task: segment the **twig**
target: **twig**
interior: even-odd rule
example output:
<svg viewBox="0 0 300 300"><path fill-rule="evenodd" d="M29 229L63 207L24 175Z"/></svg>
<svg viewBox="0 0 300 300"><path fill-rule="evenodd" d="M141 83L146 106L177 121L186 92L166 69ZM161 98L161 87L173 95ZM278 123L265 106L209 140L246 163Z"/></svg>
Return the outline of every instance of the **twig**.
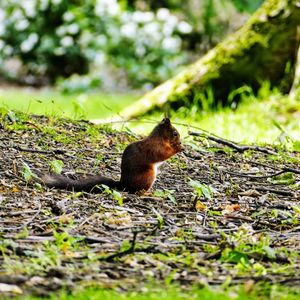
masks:
<svg viewBox="0 0 300 300"><path fill-rule="evenodd" d="M278 169L279 168L271 165L268 165L263 163L250 160L249 163L250 163L261 166L275 170L276 170ZM296 174L300 174L300 170L298 169L293 168L284 166L285 167L281 167L281 170L287 172L291 172Z"/></svg>
<svg viewBox="0 0 300 300"><path fill-rule="evenodd" d="M113 206L105 204L104 204L99 205L103 208L111 210L125 211L131 213L138 214L136 215L142 216L141 212L130 208L125 207Z"/></svg>
<svg viewBox="0 0 300 300"><path fill-rule="evenodd" d="M250 217L238 215L228 214L223 217L230 219L235 219L244 221L252 223L257 223L263 225L270 226L270 223L268 222L257 219L253 219Z"/></svg>
<svg viewBox="0 0 300 300"><path fill-rule="evenodd" d="M29 224L33 222L33 221L39 214L41 210L41 206L42 206L40 201L38 199L38 209L34 212L36 212L32 217L21 225L16 227L6 227L0 228L2 232L3 231L20 230L24 228L29 225Z"/></svg>
<svg viewBox="0 0 300 300"><path fill-rule="evenodd" d="M283 167L282 170L286 172L290 172L298 174L300 174L300 170L298 169L287 167Z"/></svg>
<svg viewBox="0 0 300 300"><path fill-rule="evenodd" d="M37 210L25 210L23 211L4 212L2 212L1 211L0 216L14 216L23 215L37 212Z"/></svg>
<svg viewBox="0 0 300 300"><path fill-rule="evenodd" d="M17 145L13 145L12 148L14 148L16 150L26 152L34 153L49 154L64 154L66 151L62 149L45 150L34 149L26 148L22 148L22 147Z"/></svg>
<svg viewBox="0 0 300 300"><path fill-rule="evenodd" d="M280 195L287 196L291 196L297 198L298 198L297 194L294 192L284 190L280 190L271 188L259 187L254 187L255 190L259 191L268 192Z"/></svg>
<svg viewBox="0 0 300 300"><path fill-rule="evenodd" d="M135 251L136 242L137 236L139 232L140 231L133 231L133 239L132 239L130 248L126 250L118 252L100 259L101 260L110 261L110 262L114 260L114 258L119 258L124 256L128 254L134 253Z"/></svg>
<svg viewBox="0 0 300 300"><path fill-rule="evenodd" d="M75 212L71 212L73 213L65 214L57 216L47 219L39 221L39 224L50 223L50 222L54 222L62 218L63 217L71 217L77 213Z"/></svg>
<svg viewBox="0 0 300 300"><path fill-rule="evenodd" d="M229 174L238 176L243 177L251 178L256 179L260 179L274 177L287 172L288 171L282 170L280 171L272 174L264 175L255 175L244 173L234 172L225 170L224 172Z"/></svg>
<svg viewBox="0 0 300 300"><path fill-rule="evenodd" d="M278 153L276 152L263 147L258 146L242 145L237 144L231 141L227 140L214 136L208 134L203 132L202 133L198 132L194 132L190 131L189 134L193 136L197 136L204 137L215 142L219 143L234 149L239 152L241 153L248 150L253 150L265 153L274 155L278 155Z"/></svg>

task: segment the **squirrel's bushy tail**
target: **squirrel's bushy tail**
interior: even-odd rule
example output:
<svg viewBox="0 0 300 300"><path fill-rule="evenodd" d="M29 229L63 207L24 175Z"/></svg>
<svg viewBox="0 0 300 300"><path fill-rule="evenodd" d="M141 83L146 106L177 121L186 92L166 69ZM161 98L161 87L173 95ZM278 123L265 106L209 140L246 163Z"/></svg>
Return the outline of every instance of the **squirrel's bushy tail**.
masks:
<svg viewBox="0 0 300 300"><path fill-rule="evenodd" d="M103 184L108 186L108 187L117 189L121 190L122 188L120 182L104 176L98 175L91 176L84 178L76 180L70 178L62 175L56 174L42 174L39 172L33 172L38 173L35 181L36 181L50 188L64 189L76 191L97 192L101 191L101 185Z"/></svg>

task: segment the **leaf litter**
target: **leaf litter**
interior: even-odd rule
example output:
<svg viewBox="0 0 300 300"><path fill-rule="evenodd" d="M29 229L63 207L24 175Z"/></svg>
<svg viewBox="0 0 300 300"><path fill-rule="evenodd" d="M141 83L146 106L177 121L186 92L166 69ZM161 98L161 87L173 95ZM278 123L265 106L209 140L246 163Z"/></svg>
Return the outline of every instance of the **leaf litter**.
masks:
<svg viewBox="0 0 300 300"><path fill-rule="evenodd" d="M150 194L140 195L107 191L98 194L75 192L44 188L39 185L31 185L27 181L35 169L44 172L54 169L68 176L75 177L98 173L115 178L119 177L121 154L126 145L136 139L130 133L116 132L107 127L99 127L84 121L72 122L67 120L33 116L12 120L2 117L0 124L0 293L16 295L22 293L33 293L45 296L62 288L71 290L79 286L97 285L110 288L118 287L122 289L141 288L149 282L164 283L174 282L182 286L236 284L248 282L266 282L284 284L296 287L300 285L300 263L299 258L300 228L299 153L284 153L292 159L275 159L266 152L250 150L246 153L227 151L225 146L215 141L207 141L201 145L201 140L195 137L193 143L201 146L201 151L187 146L184 152L169 160L161 166L160 173ZM286 169L293 172L277 178L272 175Z"/></svg>

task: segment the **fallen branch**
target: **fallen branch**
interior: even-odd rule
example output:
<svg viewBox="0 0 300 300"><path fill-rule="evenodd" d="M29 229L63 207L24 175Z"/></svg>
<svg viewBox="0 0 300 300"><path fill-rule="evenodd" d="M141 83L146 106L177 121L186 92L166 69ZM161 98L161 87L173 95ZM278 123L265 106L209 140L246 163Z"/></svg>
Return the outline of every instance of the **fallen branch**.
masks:
<svg viewBox="0 0 300 300"><path fill-rule="evenodd" d="M268 192L284 196L291 196L297 198L299 197L297 195L296 192L294 192L283 190L269 188L261 187L254 187L255 190L259 191Z"/></svg>
<svg viewBox="0 0 300 300"><path fill-rule="evenodd" d="M34 149L26 148L22 148L22 147L17 145L13 145L12 148L19 151L34 153L47 154L65 154L66 151L62 149L45 150Z"/></svg>
<svg viewBox="0 0 300 300"><path fill-rule="evenodd" d="M280 175L289 171L282 170L278 172L272 174L264 175L255 175L243 173L229 171L225 170L224 172L229 174L231 175L235 175L237 176L250 178L255 179L261 179L273 177Z"/></svg>
<svg viewBox="0 0 300 300"><path fill-rule="evenodd" d="M222 144L231 148L235 150L240 153L242 153L248 150L253 150L261 152L268 154L274 155L278 155L278 153L276 152L263 147L251 145L240 145L228 140L224 139L214 136L208 134L203 132L201 132L203 133L190 131L189 134L193 136L200 136L218 143Z"/></svg>

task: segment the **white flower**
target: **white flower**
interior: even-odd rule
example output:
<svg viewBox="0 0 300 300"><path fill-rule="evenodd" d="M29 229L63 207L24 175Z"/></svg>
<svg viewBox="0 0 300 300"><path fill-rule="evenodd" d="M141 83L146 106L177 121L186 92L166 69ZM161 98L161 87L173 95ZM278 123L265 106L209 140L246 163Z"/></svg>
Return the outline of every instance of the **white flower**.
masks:
<svg viewBox="0 0 300 300"><path fill-rule="evenodd" d="M149 23L144 26L143 31L147 34L151 36L151 35L155 35L156 33L160 32L160 26L158 22L153 22Z"/></svg>
<svg viewBox="0 0 300 300"><path fill-rule="evenodd" d="M109 15L110 16L116 16L120 11L120 7L116 0L99 0L96 2L95 9L95 14L100 17Z"/></svg>
<svg viewBox="0 0 300 300"><path fill-rule="evenodd" d="M171 36L173 34L174 30L174 26L173 26L169 23L165 23L163 27L163 33L167 38L167 36Z"/></svg>
<svg viewBox="0 0 300 300"><path fill-rule="evenodd" d="M121 33L124 37L131 38L135 38L136 36L137 31L137 27L135 23L131 22L130 23L124 24L121 28Z"/></svg>
<svg viewBox="0 0 300 300"><path fill-rule="evenodd" d="M95 6L95 14L100 17L103 17L101 16L105 15L105 8L103 4L99 1L98 0Z"/></svg>
<svg viewBox="0 0 300 300"><path fill-rule="evenodd" d="M133 11L132 17L132 21L133 21L137 23L143 23L144 21L144 13L140 11L135 11L134 13Z"/></svg>
<svg viewBox="0 0 300 300"><path fill-rule="evenodd" d="M49 4L49 0L40 0L40 10L44 11L48 8Z"/></svg>
<svg viewBox="0 0 300 300"><path fill-rule="evenodd" d="M152 12L148 12L136 11L133 13L132 14L131 18L134 22L139 23L145 23L150 22L154 20L154 13Z"/></svg>
<svg viewBox="0 0 300 300"><path fill-rule="evenodd" d="M60 4L62 0L52 0L52 2L55 6L56 5ZM29 0L27 0L27 1L28 1Z"/></svg>
<svg viewBox="0 0 300 300"><path fill-rule="evenodd" d="M176 16L172 15L171 15L165 20L166 24L167 24L171 27L175 28L177 26L178 22L178 18Z"/></svg>
<svg viewBox="0 0 300 300"><path fill-rule="evenodd" d="M56 56L60 56L65 54L65 49L61 47L56 48L54 49L54 53Z"/></svg>
<svg viewBox="0 0 300 300"><path fill-rule="evenodd" d="M114 2L113 2L109 4L107 11L109 14L109 15L113 16L117 15L120 11L120 7L118 3Z"/></svg>
<svg viewBox="0 0 300 300"><path fill-rule="evenodd" d="M156 14L158 19L159 20L163 21L167 20L170 15L170 13L168 9L166 8L161 8L159 9L158 9Z"/></svg>
<svg viewBox="0 0 300 300"><path fill-rule="evenodd" d="M178 38L171 37L167 37L163 40L162 45L162 46L165 50L172 51L176 51L180 48L181 44L181 40Z"/></svg>
<svg viewBox="0 0 300 300"><path fill-rule="evenodd" d="M190 33L192 30L192 26L186 22L185 21L181 21L178 25L178 29L181 33L186 34Z"/></svg>
<svg viewBox="0 0 300 300"><path fill-rule="evenodd" d="M16 21L15 27L17 30L22 31L26 29L29 25L29 23L27 19L23 19L19 20L17 23Z"/></svg>
<svg viewBox="0 0 300 300"><path fill-rule="evenodd" d="M154 13L152 12L144 12L144 22L150 22L154 20Z"/></svg>
<svg viewBox="0 0 300 300"><path fill-rule="evenodd" d="M95 56L94 61L96 66L101 66L105 63L106 57L105 53L103 52L98 52Z"/></svg>
<svg viewBox="0 0 300 300"><path fill-rule="evenodd" d="M12 14L11 16L11 20L13 21L17 21L21 19L22 17L23 19L23 14L21 10L19 9L15 9Z"/></svg>
<svg viewBox="0 0 300 300"><path fill-rule="evenodd" d="M120 43L121 38L120 33L120 29L115 26L109 26L107 29L108 35L110 39L110 42L114 45L116 45Z"/></svg>
<svg viewBox="0 0 300 300"><path fill-rule="evenodd" d="M74 23L72 24L70 24L67 29L68 33L73 35L78 33L79 32L79 28L78 24Z"/></svg>
<svg viewBox="0 0 300 300"><path fill-rule="evenodd" d="M60 44L64 47L66 48L69 47L73 46L74 42L73 38L70 36L66 36L64 37L60 40Z"/></svg>
<svg viewBox="0 0 300 300"><path fill-rule="evenodd" d="M63 19L64 21L69 22L73 20L74 18L74 17L73 13L72 13L68 11L65 13L64 12Z"/></svg>
<svg viewBox="0 0 300 300"><path fill-rule="evenodd" d="M3 50L3 53L8 56L10 56L13 52L13 47L9 46L11 45L6 45Z"/></svg>
<svg viewBox="0 0 300 300"><path fill-rule="evenodd" d="M56 34L59 36L64 36L66 34L67 30L68 29L64 26L61 26L56 29Z"/></svg>
<svg viewBox="0 0 300 300"><path fill-rule="evenodd" d="M34 18L36 15L36 9L35 5L36 5L35 1L31 0L31 1L26 0L28 1L21 1L21 5L24 10L27 17Z"/></svg>
<svg viewBox="0 0 300 300"><path fill-rule="evenodd" d="M144 46L140 45L138 45L135 50L135 52L138 57L142 57L146 54L146 50Z"/></svg>
<svg viewBox="0 0 300 300"><path fill-rule="evenodd" d="M97 43L97 45L101 46L105 46L107 43L107 38L106 36L102 34L103 35L99 35L96 39Z"/></svg>
<svg viewBox="0 0 300 300"><path fill-rule="evenodd" d="M31 33L26 40L23 41L20 46L22 52L25 53L26 53L32 50L37 42L38 42L38 35L35 33Z"/></svg>
<svg viewBox="0 0 300 300"><path fill-rule="evenodd" d="M120 20L124 23L126 23L130 21L132 17L132 13L126 12L126 11L122 13L120 17Z"/></svg>
<svg viewBox="0 0 300 300"><path fill-rule="evenodd" d="M93 36L89 31L86 31L82 32L80 37L80 41L79 41L82 46L87 46L94 37Z"/></svg>
<svg viewBox="0 0 300 300"><path fill-rule="evenodd" d="M0 21L1 23L5 20L6 16L5 11L1 9L0 10Z"/></svg>

